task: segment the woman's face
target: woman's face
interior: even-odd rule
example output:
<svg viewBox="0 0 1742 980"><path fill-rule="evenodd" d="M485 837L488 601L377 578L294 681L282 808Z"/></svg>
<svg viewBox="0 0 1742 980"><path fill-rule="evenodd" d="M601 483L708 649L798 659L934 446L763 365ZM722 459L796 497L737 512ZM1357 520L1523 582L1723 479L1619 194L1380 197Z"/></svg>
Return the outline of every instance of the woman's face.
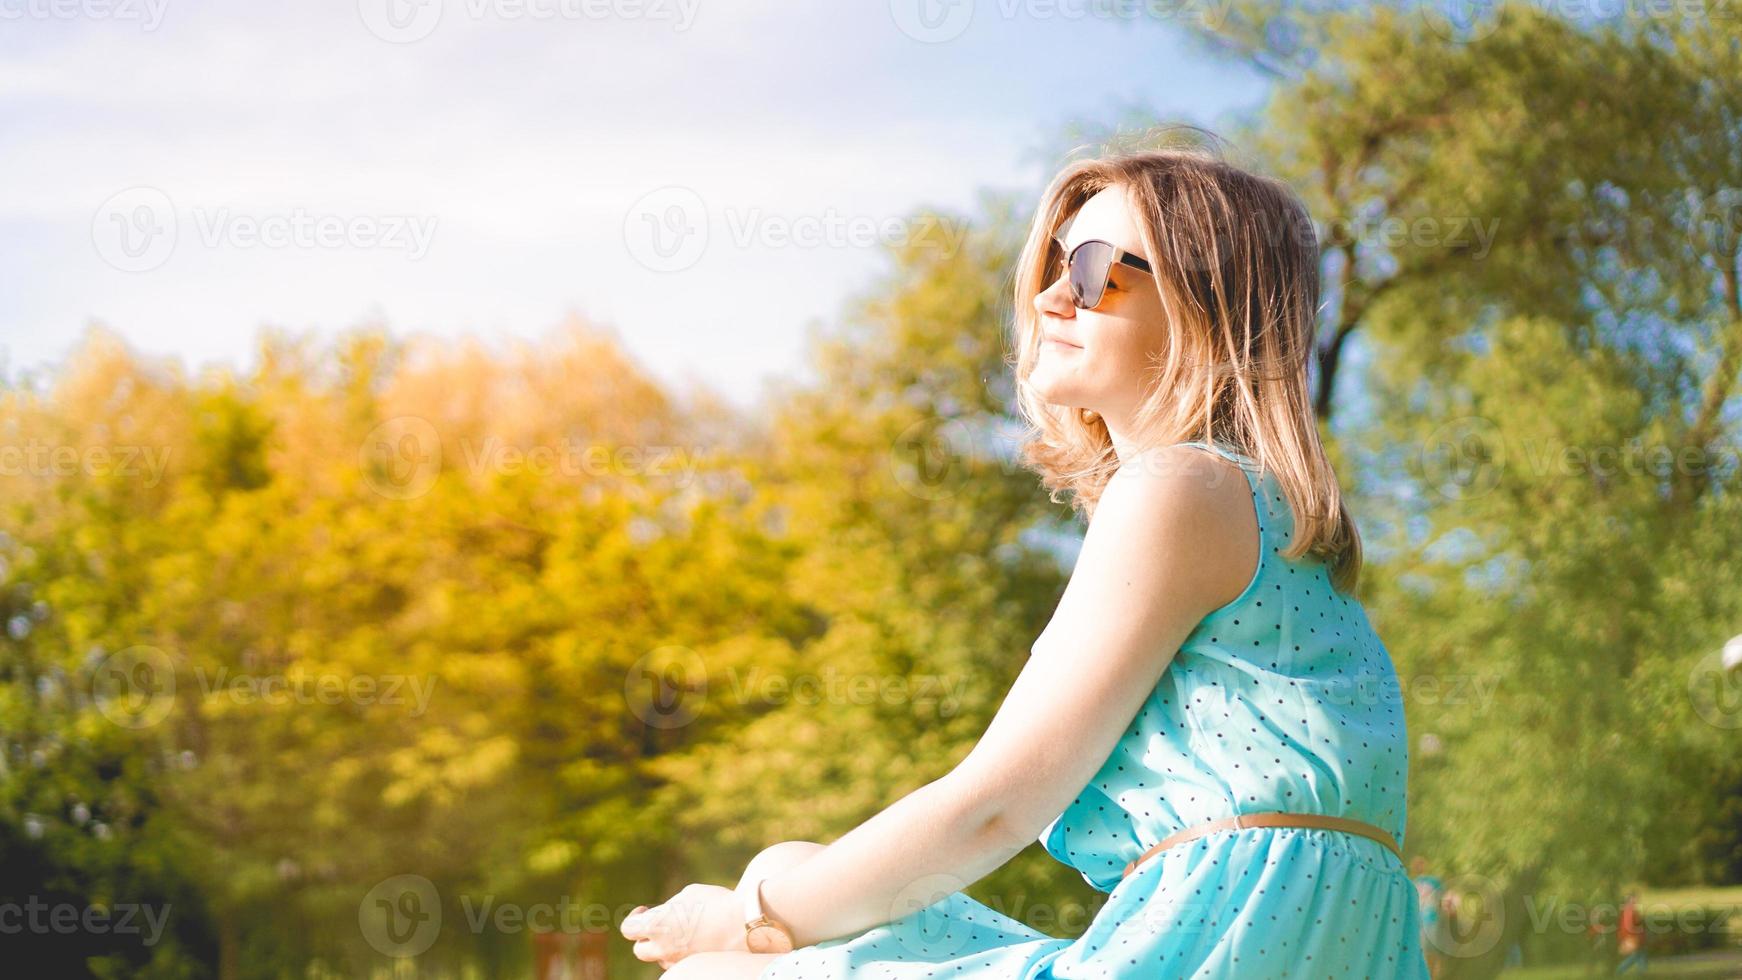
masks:
<svg viewBox="0 0 1742 980"><path fill-rule="evenodd" d="M1127 419L1144 398L1144 375L1153 358L1164 349L1166 320L1154 278L1122 263L1113 263L1102 302L1093 310L1079 310L1073 305L1068 280L1057 268L1048 273L1055 279L1033 299L1043 341L1029 381L1041 397L1054 405L1090 409L1109 419ZM1087 239L1101 239L1141 257L1141 243L1123 187L1114 186L1099 192L1085 202L1060 236L1068 250Z"/></svg>

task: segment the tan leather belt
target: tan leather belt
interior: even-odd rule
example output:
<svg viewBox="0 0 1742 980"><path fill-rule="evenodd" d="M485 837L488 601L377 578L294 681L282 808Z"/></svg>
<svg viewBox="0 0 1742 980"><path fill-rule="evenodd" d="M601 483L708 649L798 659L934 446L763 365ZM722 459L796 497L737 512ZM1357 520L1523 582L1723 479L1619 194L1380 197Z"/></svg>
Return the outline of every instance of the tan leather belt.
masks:
<svg viewBox="0 0 1742 980"><path fill-rule="evenodd" d="M1187 828L1171 835L1149 848L1127 864L1121 878L1128 877L1143 861L1168 848L1216 832L1255 827L1300 827L1336 830L1364 836L1382 842L1402 860L1403 855L1398 845L1388 832L1372 824L1353 819L1319 814L1276 812L1242 814L1210 821Z"/></svg>

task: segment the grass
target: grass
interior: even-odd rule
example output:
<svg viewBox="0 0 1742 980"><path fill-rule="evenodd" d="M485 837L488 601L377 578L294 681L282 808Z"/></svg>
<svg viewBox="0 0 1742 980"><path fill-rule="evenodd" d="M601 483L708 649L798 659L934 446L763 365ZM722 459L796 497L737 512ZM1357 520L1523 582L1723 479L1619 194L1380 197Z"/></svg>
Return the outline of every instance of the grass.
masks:
<svg viewBox="0 0 1742 980"><path fill-rule="evenodd" d="M1727 962L1686 957L1671 959L1653 959L1649 965L1649 972L1642 975L1651 978L1674 978L1678 980L1726 980L1742 975L1742 957L1731 957ZM1588 973L1583 965L1563 965L1507 970L1501 974L1507 980L1588 980L1592 977L1606 976L1601 971ZM1642 976L1637 970L1622 976Z"/></svg>
<svg viewBox="0 0 1742 980"><path fill-rule="evenodd" d="M1703 906L1731 906L1742 907L1742 886L1709 886L1690 888L1641 890L1642 903L1647 910L1656 905L1668 905L1675 908Z"/></svg>
<svg viewBox="0 0 1742 980"><path fill-rule="evenodd" d="M1681 980L1730 980L1742 976L1742 952L1733 950L1678 957L1653 957L1647 977ZM1734 907L1742 909L1742 886L1678 888L1674 889L1641 889L1641 907L1648 917L1663 914L1663 910L1703 907ZM1509 969L1501 975L1508 980L1586 980L1590 977L1606 975L1599 971L1589 973L1583 963ZM1628 976L1639 976L1636 971Z"/></svg>

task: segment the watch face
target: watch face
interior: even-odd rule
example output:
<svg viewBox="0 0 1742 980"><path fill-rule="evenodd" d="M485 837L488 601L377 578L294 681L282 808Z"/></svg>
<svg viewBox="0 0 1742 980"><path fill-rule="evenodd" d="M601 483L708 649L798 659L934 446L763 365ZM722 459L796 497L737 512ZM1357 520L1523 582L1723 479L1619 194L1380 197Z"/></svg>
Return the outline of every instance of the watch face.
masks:
<svg viewBox="0 0 1742 980"><path fill-rule="evenodd" d="M752 953L781 953L791 951L793 947L789 938L781 929L771 926L763 925L748 930L746 945Z"/></svg>

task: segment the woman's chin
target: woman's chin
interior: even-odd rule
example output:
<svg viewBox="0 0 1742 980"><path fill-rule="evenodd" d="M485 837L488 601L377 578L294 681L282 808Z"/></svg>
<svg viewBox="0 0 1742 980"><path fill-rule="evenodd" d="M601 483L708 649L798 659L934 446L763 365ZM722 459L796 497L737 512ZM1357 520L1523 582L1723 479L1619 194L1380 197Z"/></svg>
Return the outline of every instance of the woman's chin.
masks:
<svg viewBox="0 0 1742 980"><path fill-rule="evenodd" d="M1050 398L1043 395L1043 399L1049 407L1055 410L1069 413L1082 411L1083 407L1079 400L1068 398Z"/></svg>
<svg viewBox="0 0 1742 980"><path fill-rule="evenodd" d="M1056 378L1044 373L1039 369L1030 375L1030 385L1043 401L1056 408L1073 409L1082 405L1082 400L1069 384L1064 383L1064 379Z"/></svg>

